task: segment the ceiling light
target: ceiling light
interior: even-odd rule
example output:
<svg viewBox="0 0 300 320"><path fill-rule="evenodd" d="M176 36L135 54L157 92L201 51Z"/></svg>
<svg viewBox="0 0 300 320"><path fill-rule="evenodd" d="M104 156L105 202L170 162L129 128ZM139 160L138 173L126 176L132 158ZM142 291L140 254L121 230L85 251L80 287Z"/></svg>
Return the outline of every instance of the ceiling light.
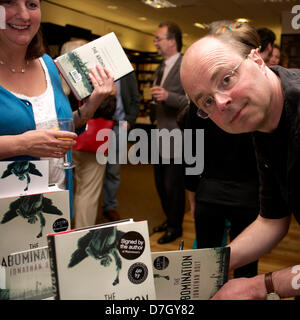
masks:
<svg viewBox="0 0 300 320"><path fill-rule="evenodd" d="M118 6L114 5L108 5L107 8L111 10L115 10L118 9Z"/></svg>
<svg viewBox="0 0 300 320"><path fill-rule="evenodd" d="M208 28L208 25L204 23L203 24L198 22L194 23L194 26L199 28L204 29Z"/></svg>
<svg viewBox="0 0 300 320"><path fill-rule="evenodd" d="M166 0L142 0L142 2L154 8L163 8L176 7L176 5Z"/></svg>
<svg viewBox="0 0 300 320"><path fill-rule="evenodd" d="M142 21L146 21L148 19L145 17L138 17L138 20Z"/></svg>
<svg viewBox="0 0 300 320"><path fill-rule="evenodd" d="M244 23L248 23L251 21L249 19L245 18L239 18L234 21Z"/></svg>

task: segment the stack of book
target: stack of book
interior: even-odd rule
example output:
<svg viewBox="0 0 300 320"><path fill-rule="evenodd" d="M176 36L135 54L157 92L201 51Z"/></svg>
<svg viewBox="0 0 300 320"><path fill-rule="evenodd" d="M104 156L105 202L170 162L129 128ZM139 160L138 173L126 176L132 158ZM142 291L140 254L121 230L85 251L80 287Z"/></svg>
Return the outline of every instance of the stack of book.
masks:
<svg viewBox="0 0 300 320"><path fill-rule="evenodd" d="M12 196L0 196L0 299L30 299L85 300L157 300L206 300L211 298L227 280L230 248L217 248L155 252L151 253L147 220L136 222L130 219L78 229L70 230L69 192L52 187L41 193L29 193ZM16 164L7 163L3 171L11 170ZM19 183L24 182L16 177L14 182ZM33 182L29 179L26 187ZM34 173L27 171L29 175Z"/></svg>
<svg viewBox="0 0 300 320"><path fill-rule="evenodd" d="M14 161L16 162L0 162L0 177L1 184L8 179L6 188L0 188L0 251L1 267L0 296L4 299L38 299L52 296L49 259L47 241L47 234L70 230L69 191L61 190L55 186L48 187L48 161ZM15 195L11 195L15 189ZM45 171L45 162L47 167Z"/></svg>

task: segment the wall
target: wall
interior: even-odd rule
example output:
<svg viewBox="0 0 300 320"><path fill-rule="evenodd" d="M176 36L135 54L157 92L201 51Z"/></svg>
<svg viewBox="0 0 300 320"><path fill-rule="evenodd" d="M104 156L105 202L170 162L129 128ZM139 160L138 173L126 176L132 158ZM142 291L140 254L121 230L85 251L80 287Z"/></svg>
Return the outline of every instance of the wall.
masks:
<svg viewBox="0 0 300 320"><path fill-rule="evenodd" d="M42 22L47 22L56 24L61 26L65 26L67 24L73 25L82 28L90 30L94 34L99 35L103 35L113 31L115 32L121 44L125 48L134 50L145 51L156 51L153 42L153 36L137 31L109 22L99 19L84 15L84 14L77 12L48 3L41 1L42 17Z"/></svg>

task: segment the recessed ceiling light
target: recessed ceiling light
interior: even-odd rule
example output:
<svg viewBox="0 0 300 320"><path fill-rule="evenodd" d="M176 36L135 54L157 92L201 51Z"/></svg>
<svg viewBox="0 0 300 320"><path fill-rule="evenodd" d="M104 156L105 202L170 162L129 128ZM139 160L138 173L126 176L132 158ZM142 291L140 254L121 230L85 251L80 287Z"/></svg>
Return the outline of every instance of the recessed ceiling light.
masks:
<svg viewBox="0 0 300 320"><path fill-rule="evenodd" d="M193 24L195 25L194 26L199 28L204 29L208 28L208 25L204 23L201 23L197 22Z"/></svg>
<svg viewBox="0 0 300 320"><path fill-rule="evenodd" d="M145 21L148 19L145 17L138 17L138 20Z"/></svg>
<svg viewBox="0 0 300 320"><path fill-rule="evenodd" d="M234 20L237 22L246 23L248 23L251 21L249 19L245 18L239 18Z"/></svg>
<svg viewBox="0 0 300 320"><path fill-rule="evenodd" d="M115 10L118 9L118 6L114 5L108 5L107 8L111 10Z"/></svg>
<svg viewBox="0 0 300 320"><path fill-rule="evenodd" d="M142 0L143 3L157 9L162 8L176 7L176 5L166 0Z"/></svg>

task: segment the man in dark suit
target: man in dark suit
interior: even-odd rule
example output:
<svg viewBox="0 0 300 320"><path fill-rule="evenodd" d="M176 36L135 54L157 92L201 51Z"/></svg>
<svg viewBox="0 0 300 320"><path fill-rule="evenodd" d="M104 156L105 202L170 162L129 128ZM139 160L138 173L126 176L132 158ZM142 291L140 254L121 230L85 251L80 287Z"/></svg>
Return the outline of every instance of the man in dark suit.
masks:
<svg viewBox="0 0 300 320"><path fill-rule="evenodd" d="M180 28L175 23L169 22L164 22L159 25L157 30L154 42L158 52L162 56L163 61L155 72L154 81L154 85L152 88L152 93L155 104L155 112L157 123L157 128L161 130L166 128L169 133L174 129L178 128L176 120L178 111L188 104L186 96L181 84L180 77L180 68L182 57L180 53L182 46L182 37ZM163 209L167 219L163 224L154 228L153 232L160 232L165 231L162 237L158 239L158 243L162 244L171 242L182 235L182 223L185 210L185 199L184 176L183 166L175 161L176 155L176 149L174 141L171 140L169 157L164 154L164 149L161 144L162 137L159 147L159 163L154 165L155 180L156 186L161 202Z"/></svg>
<svg viewBox="0 0 300 320"><path fill-rule="evenodd" d="M117 161L119 158L119 132L123 130L129 131L135 124L136 119L138 115L140 103L140 95L138 89L136 77L134 72L133 72L115 82L118 92L116 97L117 101L117 106L113 118L115 122L113 129L116 137L116 143L115 150ZM120 216L116 210L118 203L116 197L120 184L120 163L113 164L108 162L106 166L106 173L103 186L103 213L105 217L112 221L120 220Z"/></svg>

